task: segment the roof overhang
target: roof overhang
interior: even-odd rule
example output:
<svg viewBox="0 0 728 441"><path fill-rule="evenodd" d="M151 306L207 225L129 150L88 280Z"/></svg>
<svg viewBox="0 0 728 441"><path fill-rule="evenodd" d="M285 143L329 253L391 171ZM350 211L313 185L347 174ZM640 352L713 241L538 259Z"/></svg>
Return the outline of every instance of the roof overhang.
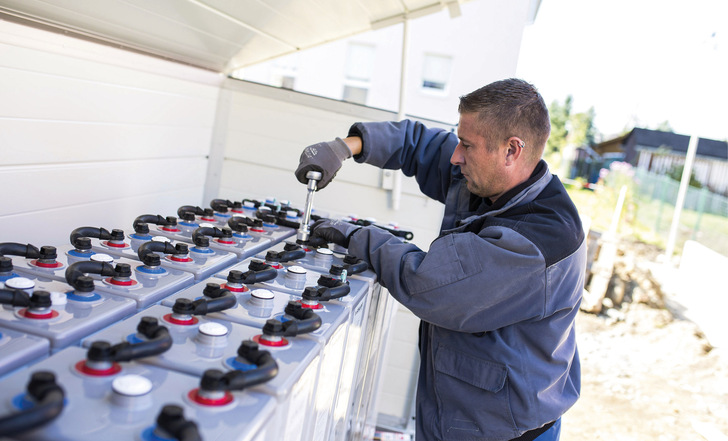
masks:
<svg viewBox="0 0 728 441"><path fill-rule="evenodd" d="M0 18L10 18L94 40L228 74L234 70L290 53L374 29L380 28L447 9L453 17L460 14L460 4L470 0L151 0L100 0L88 1L66 0L1 0L0 5ZM532 13L534 17L541 0L532 0Z"/></svg>

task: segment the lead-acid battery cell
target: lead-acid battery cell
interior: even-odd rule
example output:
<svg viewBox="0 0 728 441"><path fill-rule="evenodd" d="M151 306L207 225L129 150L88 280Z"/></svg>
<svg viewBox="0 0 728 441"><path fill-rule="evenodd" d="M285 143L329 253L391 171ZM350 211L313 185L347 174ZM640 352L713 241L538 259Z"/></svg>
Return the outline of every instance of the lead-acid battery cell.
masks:
<svg viewBox="0 0 728 441"><path fill-rule="evenodd" d="M0 326L0 378L12 371L16 369L30 364L50 355L50 341L46 338L44 338L23 332Z"/></svg>
<svg viewBox="0 0 728 441"><path fill-rule="evenodd" d="M3 305L0 311L0 325L11 329L46 338L50 341L52 351L56 351L72 344L78 343L81 339L136 312L136 305L133 300L99 291L95 289L93 280L87 277L82 277L77 288L72 287L65 283L57 281L44 281L30 277L10 278L5 284L5 289L13 292L12 298L4 296L2 300Z"/></svg>

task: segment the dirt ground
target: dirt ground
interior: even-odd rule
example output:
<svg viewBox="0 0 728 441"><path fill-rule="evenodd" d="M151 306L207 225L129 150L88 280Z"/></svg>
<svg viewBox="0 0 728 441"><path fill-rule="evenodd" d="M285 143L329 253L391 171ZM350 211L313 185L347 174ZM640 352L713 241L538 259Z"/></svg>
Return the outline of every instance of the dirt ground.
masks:
<svg viewBox="0 0 728 441"><path fill-rule="evenodd" d="M620 244L612 285L605 303L613 308L606 308L598 315L580 312L577 322L578 342L582 365L582 394L580 400L563 418L561 441L589 440L728 441L728 356L723 349L712 348L697 325L680 317L671 306L669 295L649 270L649 264L655 261L659 253L656 248L637 243Z"/></svg>

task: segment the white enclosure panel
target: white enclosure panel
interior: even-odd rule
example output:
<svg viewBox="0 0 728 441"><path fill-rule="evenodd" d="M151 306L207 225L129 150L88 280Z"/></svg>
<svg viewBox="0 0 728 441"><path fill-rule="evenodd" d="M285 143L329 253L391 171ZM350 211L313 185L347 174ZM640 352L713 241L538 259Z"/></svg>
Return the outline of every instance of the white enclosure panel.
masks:
<svg viewBox="0 0 728 441"><path fill-rule="evenodd" d="M61 207L52 209L45 209L39 206L37 211L24 213L17 215L0 215L0 242L13 242L30 243L36 246L67 244L71 232L76 228L83 226L103 227L109 230L118 228L128 232L132 231L132 223L137 216L144 214L176 215L176 209L187 201L196 201L201 199L202 191L201 187L186 188L182 187L163 192L157 192L112 200L100 201L96 203Z"/></svg>
<svg viewBox="0 0 728 441"><path fill-rule="evenodd" d="M8 63L15 63L16 67L21 67L28 63L45 64L45 60L52 60L52 56L58 56L59 62L54 65L54 69L68 69L81 78L87 74L73 69L73 63L67 63L68 57L74 58L74 64L80 60L90 61L96 72L104 65L126 68L133 67L134 72L157 74L161 80L154 86L164 90L165 85L174 89L178 79L193 84L218 86L224 78L221 74L181 64L172 64L167 60L155 57L144 57L134 52L81 39L71 38L64 33L41 32L37 28L0 20L1 40L5 50L14 46L21 48L37 50L44 52L43 58L27 57L22 58L8 57L2 61ZM135 81L136 76L130 71L124 78L116 78L119 82ZM103 65L99 65L99 60L103 60ZM147 84L151 77L146 77Z"/></svg>
<svg viewBox="0 0 728 441"><path fill-rule="evenodd" d="M4 31L0 46L0 67L22 71L46 73L57 76L110 84L123 88L136 88L158 94L182 95L206 100L215 99L217 94L216 86L223 79L220 75L198 70L189 73L192 68L134 54L99 45L87 47L93 43L71 40L74 47L68 48L64 45L64 53L57 53L57 44L39 44L38 40L28 41L25 34L29 31L37 33L42 31L31 29L19 33L16 25L0 21L0 29ZM52 40L60 38L56 34L43 33L43 38L47 37ZM168 74L164 70L164 64L175 69ZM105 49L105 53L98 53L100 49ZM118 75L123 68L124 76ZM98 59L105 55L109 58Z"/></svg>
<svg viewBox="0 0 728 441"><path fill-rule="evenodd" d="M43 130L38 130L39 121L28 119L0 118L0 146L2 146L2 165L16 165L44 163L62 163L88 161L111 161L129 159L158 159L168 157L204 157L209 151L210 129L203 127L178 127L166 130L158 126L105 123L83 123L68 121L43 121Z"/></svg>
<svg viewBox="0 0 728 441"><path fill-rule="evenodd" d="M3 195L3 215L12 215L86 204L95 204L117 199L127 199L152 193L176 191L183 188L188 189L201 187L200 183L204 181L207 164L203 158L189 158L175 159L165 159L142 161L122 161L59 165L4 167L0 168L0 188L18 189Z"/></svg>
<svg viewBox="0 0 728 441"><path fill-rule="evenodd" d="M318 109L292 103L247 95L234 94L231 105L228 126L228 139L226 151L226 158L243 160L270 165L277 162L282 168L295 169L302 149L307 145L321 141L328 141L338 136L345 137L349 127L353 121L352 116L344 115L325 109Z"/></svg>
<svg viewBox="0 0 728 441"><path fill-rule="evenodd" d="M300 142L301 135L316 134L340 125L340 130L346 130L351 124L353 115L338 113L332 108L318 108L292 102L252 95L243 95L237 94L233 96L231 115L239 119L241 129L269 134L275 134L277 138ZM310 97L312 101L316 101L323 106L327 104L334 105L339 103L332 100L316 100L317 97Z"/></svg>
<svg viewBox="0 0 728 441"><path fill-rule="evenodd" d="M301 152L306 145L299 142L284 141L258 134L247 133L240 131L229 131L228 146L235 146L235 152L228 149L229 155L226 155L226 162L239 162L244 167L258 166L285 171L289 174L286 178L292 183L299 184L292 172L298 165ZM362 185L378 187L380 183L380 170L370 166L357 164L353 161L346 161L336 176L334 183L342 181L350 181ZM246 149L241 146L248 146Z"/></svg>
<svg viewBox="0 0 728 441"><path fill-rule="evenodd" d="M121 86L112 82L90 81L86 79L58 76L52 73L27 71L10 68L0 68L0 82L14 86L0 88L0 117L10 117L55 120L149 124L172 126L212 126L216 101L215 95L203 99L181 93L174 94L135 87ZM124 71L116 74L124 75Z"/></svg>

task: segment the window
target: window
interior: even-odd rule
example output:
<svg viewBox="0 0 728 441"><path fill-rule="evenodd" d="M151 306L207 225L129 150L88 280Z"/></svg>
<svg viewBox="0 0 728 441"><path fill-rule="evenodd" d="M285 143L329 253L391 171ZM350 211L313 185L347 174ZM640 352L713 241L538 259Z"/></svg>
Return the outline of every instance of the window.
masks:
<svg viewBox="0 0 728 441"><path fill-rule="evenodd" d="M295 77L287 75L281 75L279 81L281 89L282 88L287 89L294 90L295 86Z"/></svg>
<svg viewBox="0 0 728 441"><path fill-rule="evenodd" d="M274 60L272 64L271 83L272 85L287 89L294 90L296 79L298 72L298 54L294 53L286 56L280 57Z"/></svg>
<svg viewBox="0 0 728 441"><path fill-rule="evenodd" d="M447 56L432 54L425 54L423 62L422 85L423 90L444 92L446 90L450 73L452 60L451 57Z"/></svg>
<svg viewBox="0 0 728 441"><path fill-rule="evenodd" d="M371 45L358 43L350 43L348 47L345 76L347 80L363 81L370 82L373 70L375 48Z"/></svg>
<svg viewBox="0 0 728 441"><path fill-rule="evenodd" d="M344 84L342 98L344 101L362 104L366 104L368 93L370 87L375 55L375 48L373 45L358 43L349 43L346 60Z"/></svg>

